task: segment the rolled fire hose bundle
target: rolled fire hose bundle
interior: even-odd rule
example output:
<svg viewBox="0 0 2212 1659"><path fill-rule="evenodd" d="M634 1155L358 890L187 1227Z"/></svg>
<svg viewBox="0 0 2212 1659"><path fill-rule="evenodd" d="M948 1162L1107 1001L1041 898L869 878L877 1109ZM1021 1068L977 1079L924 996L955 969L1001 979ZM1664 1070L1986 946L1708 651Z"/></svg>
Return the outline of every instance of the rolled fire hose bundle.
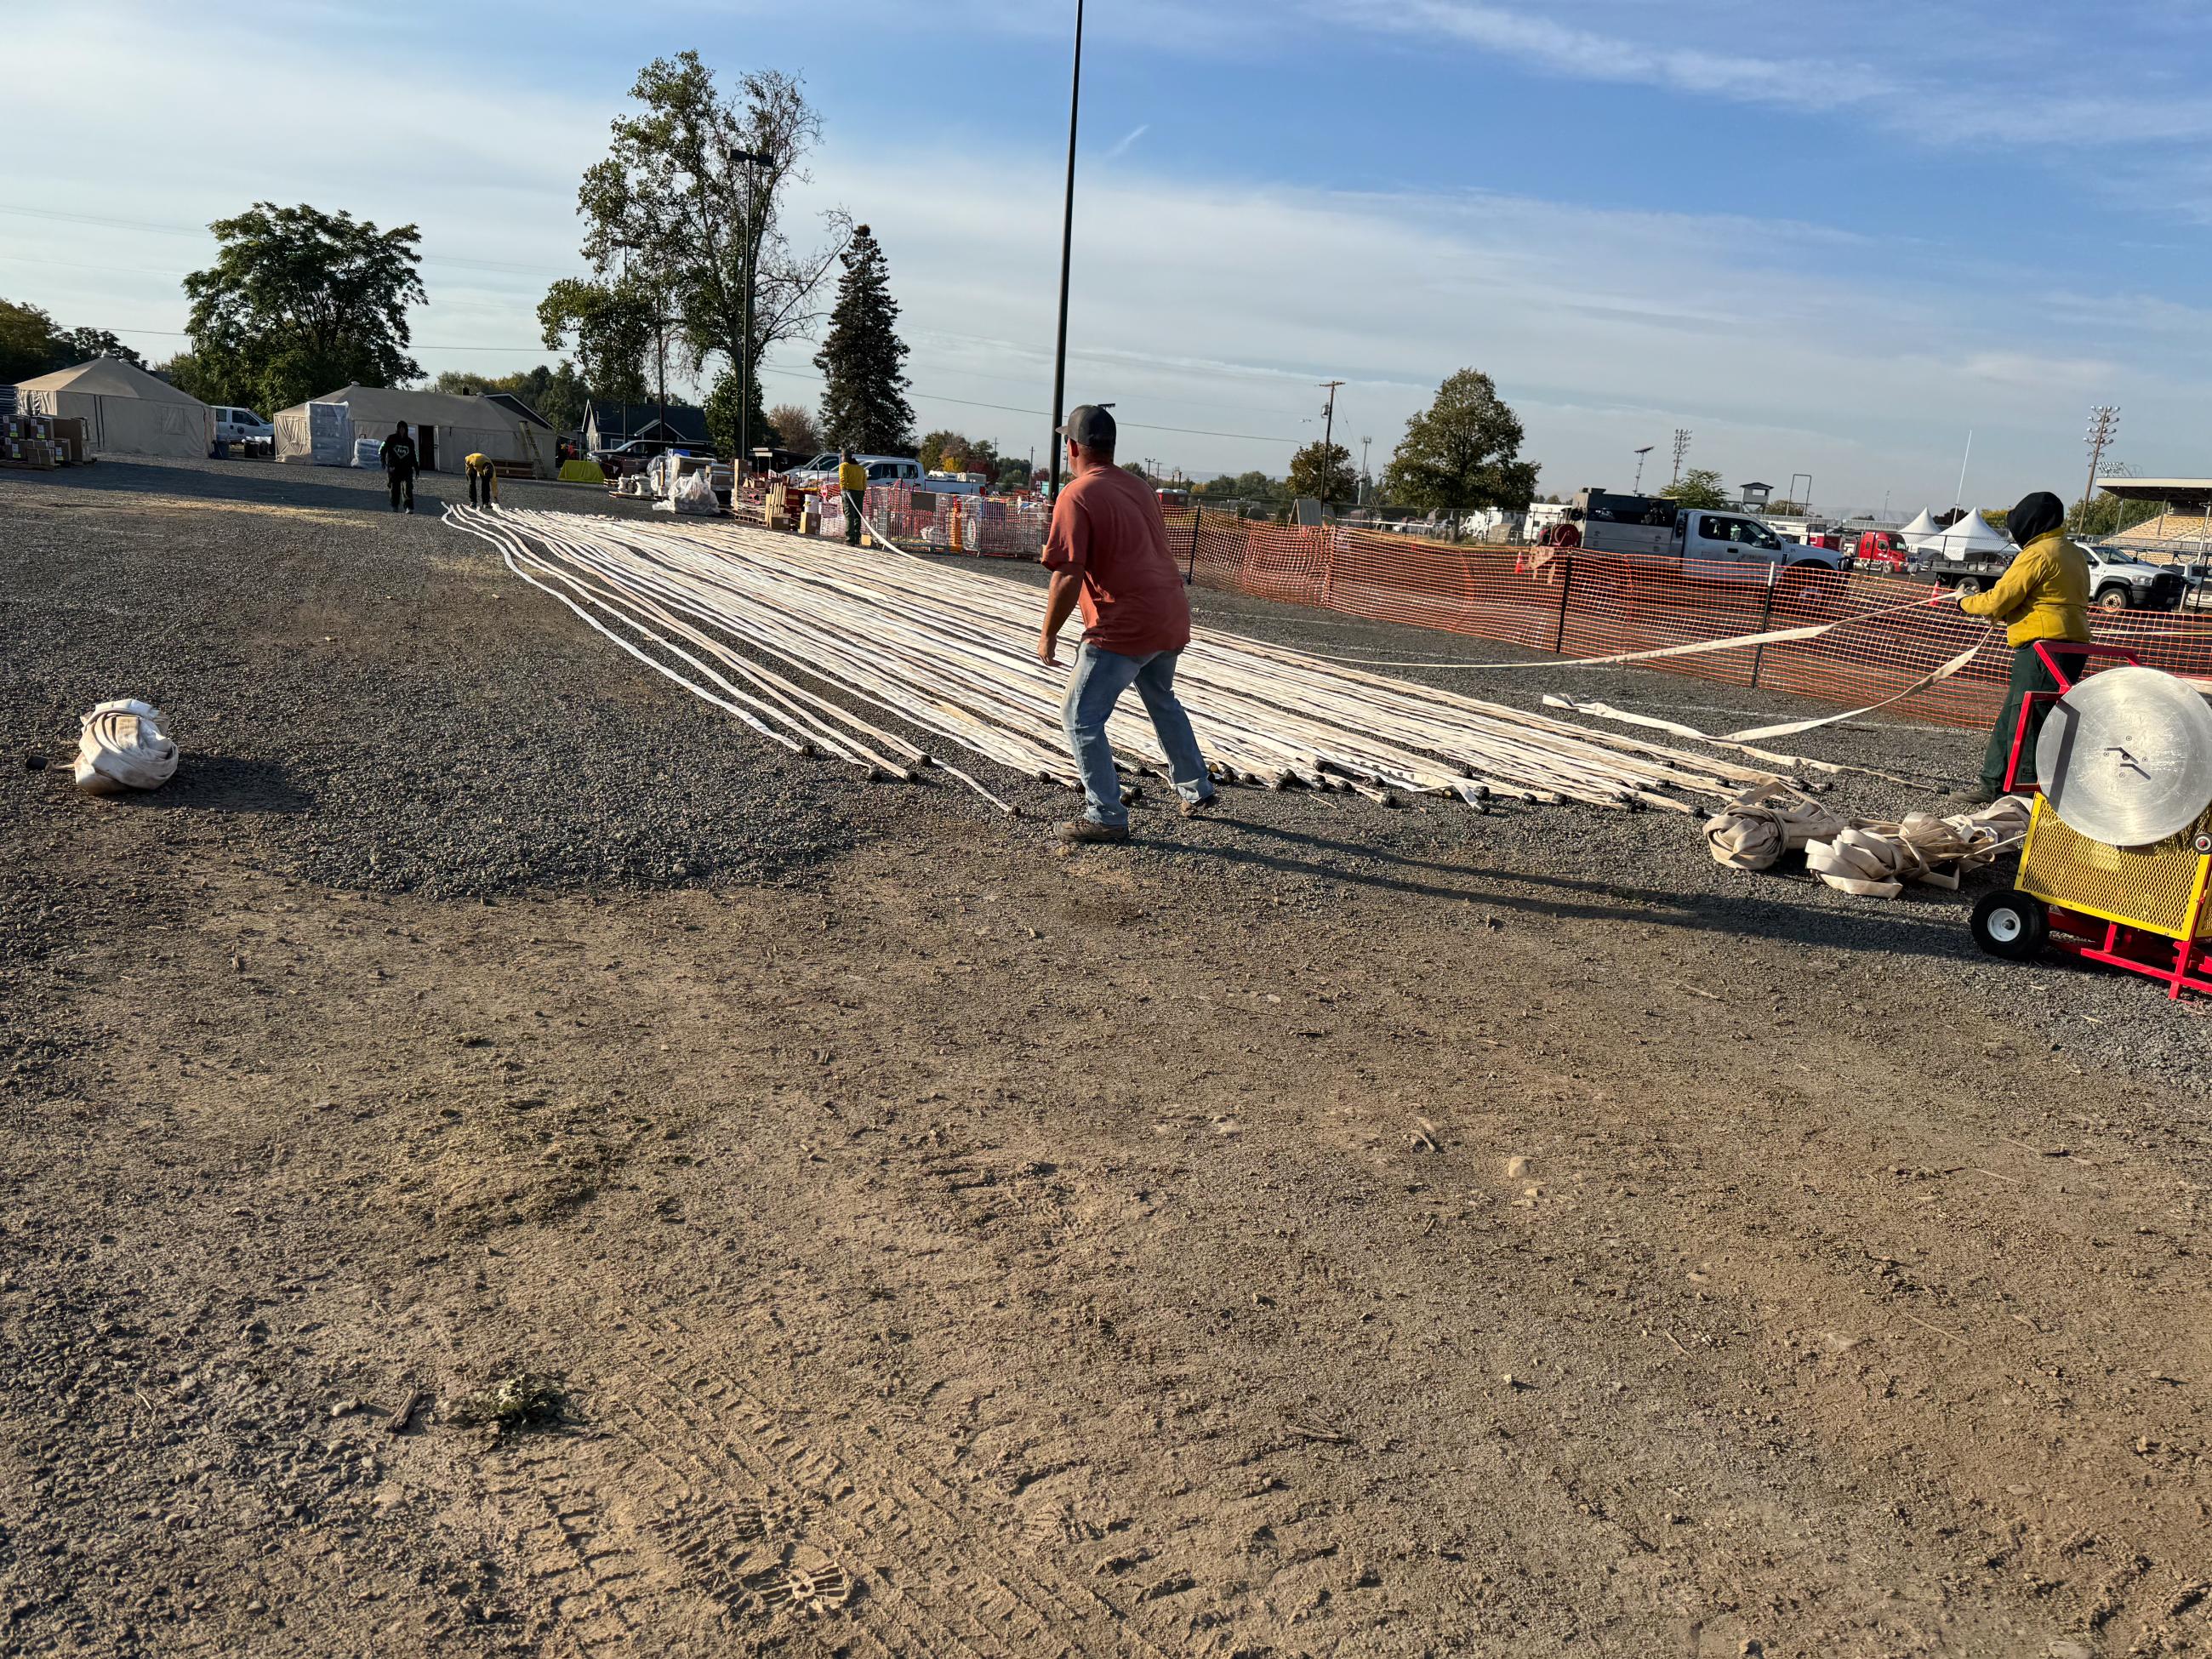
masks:
<svg viewBox="0 0 2212 1659"><path fill-rule="evenodd" d="M1735 798L1705 824L1707 848L1717 862L1730 867L1753 871L1771 868L1784 854L1844 830L1844 823L1828 809L1781 785L1759 785Z"/></svg>
<svg viewBox="0 0 2212 1659"><path fill-rule="evenodd" d="M1832 887L1862 896L1896 897L1909 881L1955 890L1964 872L1987 864L2026 835L2031 812L2025 798L2009 795L1976 812L1944 817L1925 812L1908 814L1901 822L1858 820L1847 823L1822 805L1782 786L1765 785L1741 794L1705 823L1706 846L1717 863L1753 872L1771 868L1786 851L1804 848L1808 869Z"/></svg>
<svg viewBox="0 0 2212 1659"><path fill-rule="evenodd" d="M177 770L178 750L166 732L160 711L138 700L123 699L102 703L82 717L81 738L74 770L75 783L91 793L111 794L131 789L153 789L167 782Z"/></svg>
<svg viewBox="0 0 2212 1659"><path fill-rule="evenodd" d="M1994 861L1997 854L2025 836L2030 818L2029 803L2021 796L2006 796L1978 812L1943 817L1930 813L1910 813L1899 823L1867 822L1856 824L1829 841L1808 845L1807 865L1827 885L1863 896L1895 897L1907 881L1955 890L1964 872Z"/></svg>

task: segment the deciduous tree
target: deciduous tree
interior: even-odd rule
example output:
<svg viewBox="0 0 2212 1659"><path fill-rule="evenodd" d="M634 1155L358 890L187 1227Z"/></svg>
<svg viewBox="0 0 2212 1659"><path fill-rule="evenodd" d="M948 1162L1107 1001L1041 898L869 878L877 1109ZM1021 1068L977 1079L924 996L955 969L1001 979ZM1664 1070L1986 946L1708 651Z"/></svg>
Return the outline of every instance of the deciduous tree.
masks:
<svg viewBox="0 0 2212 1659"><path fill-rule="evenodd" d="M147 366L143 356L110 331L81 325L64 331L56 336L59 362L53 366L59 368L83 362L102 356L118 359L143 369Z"/></svg>
<svg viewBox="0 0 2212 1659"><path fill-rule="evenodd" d="M817 422L813 412L794 404L780 404L768 411L768 420L778 434L781 447L792 451L818 452L824 447Z"/></svg>
<svg viewBox="0 0 2212 1659"><path fill-rule="evenodd" d="M9 384L35 378L52 370L56 349L56 332L52 318L40 307L0 300L0 383Z"/></svg>
<svg viewBox="0 0 2212 1659"><path fill-rule="evenodd" d="M912 410L905 395L908 382L902 366L909 350L896 332L899 307L889 291L886 261L878 244L866 225L856 227L843 258L845 268L823 344L814 361L825 380L821 410L823 428L830 443L871 453L912 453Z"/></svg>
<svg viewBox="0 0 2212 1659"><path fill-rule="evenodd" d="M419 232L411 223L386 231L344 212L327 215L307 204L283 209L263 201L242 214L210 225L220 248L214 265L185 276L192 357L215 401L274 410L352 383L392 387L419 377L422 370L410 356L407 306L426 297L417 270Z"/></svg>
<svg viewBox="0 0 2212 1659"><path fill-rule="evenodd" d="M555 283L537 307L544 340L549 349L568 349L577 367L579 378L591 398L627 404L645 402L652 382L647 364L656 347L655 319L661 314L661 300L641 283L621 280L604 282L565 278Z"/></svg>
<svg viewBox="0 0 2212 1659"><path fill-rule="evenodd" d="M695 51L649 63L631 88L638 108L615 119L609 154L584 173L578 202L588 226L581 251L602 281L624 260L635 284L665 297L680 367L696 376L714 357L757 387L762 355L817 321L813 298L844 240L845 215L825 213L826 245L801 254L791 246L781 218L790 187L811 182L803 162L820 138L820 123L795 79L774 70L752 70L737 77L734 95L726 96Z"/></svg>
<svg viewBox="0 0 2212 1659"><path fill-rule="evenodd" d="M1292 458L1287 484L1291 495L1316 498L1332 503L1349 503L1357 498L1358 481L1347 447L1334 444L1325 445L1319 439L1297 451Z"/></svg>
<svg viewBox="0 0 2212 1659"><path fill-rule="evenodd" d="M1526 507L1533 494L1538 468L1516 458L1525 434L1517 415L1498 398L1490 375L1466 368L1445 380L1430 409L1411 420L1384 475L1383 486L1394 502L1426 511L1487 507L1518 510Z"/></svg>
<svg viewBox="0 0 2212 1659"><path fill-rule="evenodd" d="M1719 472L1711 469L1691 468L1661 490L1660 494L1685 507L1716 510L1728 508L1732 503Z"/></svg>

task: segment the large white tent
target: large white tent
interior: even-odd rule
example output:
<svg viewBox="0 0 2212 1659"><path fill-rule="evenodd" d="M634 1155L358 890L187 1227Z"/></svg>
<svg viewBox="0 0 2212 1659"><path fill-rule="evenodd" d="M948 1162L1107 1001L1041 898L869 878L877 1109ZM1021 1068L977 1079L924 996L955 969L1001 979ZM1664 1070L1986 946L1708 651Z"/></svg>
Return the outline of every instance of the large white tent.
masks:
<svg viewBox="0 0 2212 1659"><path fill-rule="evenodd" d="M119 359L101 357L17 385L19 404L27 413L86 420L88 447L94 453L204 458L210 453L214 437L214 412L204 403L143 370Z"/></svg>
<svg viewBox="0 0 2212 1659"><path fill-rule="evenodd" d="M1917 546L1920 541L1941 533L1941 527L1937 526L1929 510L1924 507L1918 515L1898 533L1908 546Z"/></svg>
<svg viewBox="0 0 2212 1659"><path fill-rule="evenodd" d="M356 384L279 412L274 418L276 458L281 461L353 465L356 439L384 439L403 420L416 436L424 470L459 473L465 455L478 452L496 461L529 465L537 477L554 476L553 436L502 404L483 398L362 386Z"/></svg>
<svg viewBox="0 0 2212 1659"><path fill-rule="evenodd" d="M1970 513L1949 527L1912 544L1916 551L1930 557L1955 560L1971 557L2002 556L2011 552L2011 543L2005 535L1990 526L1978 512Z"/></svg>

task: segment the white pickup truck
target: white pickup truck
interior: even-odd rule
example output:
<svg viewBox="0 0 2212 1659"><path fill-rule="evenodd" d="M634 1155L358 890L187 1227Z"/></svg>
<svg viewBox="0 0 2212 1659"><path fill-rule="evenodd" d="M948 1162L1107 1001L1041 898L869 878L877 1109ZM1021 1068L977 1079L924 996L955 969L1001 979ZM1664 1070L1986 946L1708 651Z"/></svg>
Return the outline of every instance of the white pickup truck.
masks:
<svg viewBox="0 0 2212 1659"><path fill-rule="evenodd" d="M1577 527L1583 548L1596 551L1685 562L1708 568L1700 573L1714 580L1766 582L1778 567L1841 572L1841 552L1786 539L1756 517L1745 513L1681 507L1668 498L1611 495L1596 489L1577 493L1567 516Z"/></svg>

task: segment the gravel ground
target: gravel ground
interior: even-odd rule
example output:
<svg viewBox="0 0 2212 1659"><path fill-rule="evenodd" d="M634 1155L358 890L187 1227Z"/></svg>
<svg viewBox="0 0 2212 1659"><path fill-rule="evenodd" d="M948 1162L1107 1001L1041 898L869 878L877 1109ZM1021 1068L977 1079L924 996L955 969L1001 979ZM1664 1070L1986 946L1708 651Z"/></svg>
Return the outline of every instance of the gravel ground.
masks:
<svg viewBox="0 0 2212 1659"><path fill-rule="evenodd" d="M1036 821L1009 823L956 784L872 785L831 763L786 757L623 657L430 513L394 520L359 475L252 464L99 466L1 482L0 1135L0 1648L78 1654L1038 1654L1843 1653L2087 1656L2204 1650L2212 1406L2202 1196L2212 1181L2201 1010L2119 975L1981 959L1963 925L1974 890L1879 902L1711 864L1691 817L1573 809L1381 808L1351 797L1237 791L1224 817L1188 823L1147 799L1135 846L1054 857L1042 823L1073 803L1040 785L1006 783ZM144 799L89 801L66 782L77 713L118 694L163 705L186 756L176 783ZM1437 681L1528 706L1561 687L1710 725L1803 706L1653 673L1437 669ZM1500 662L1520 653L1224 596L1199 596L1207 619L1321 651ZM1804 738L1808 754L1962 781L1979 739L1898 721ZM524 1369L561 1380L563 1424L497 1437L465 1421L467 1395ZM789 1569L838 1569L852 1599L811 1622L787 1607ZM1883 815L1941 799L1853 776L1836 798ZM514 504L628 511L591 491L518 485Z"/></svg>

